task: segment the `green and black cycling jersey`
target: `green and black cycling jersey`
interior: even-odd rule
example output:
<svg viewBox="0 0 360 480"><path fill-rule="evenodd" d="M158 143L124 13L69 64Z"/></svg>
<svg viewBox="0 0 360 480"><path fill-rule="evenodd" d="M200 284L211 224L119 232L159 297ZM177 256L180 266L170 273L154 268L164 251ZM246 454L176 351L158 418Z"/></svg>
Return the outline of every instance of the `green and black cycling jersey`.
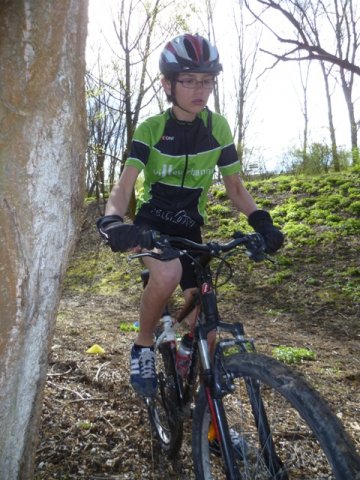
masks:
<svg viewBox="0 0 360 480"><path fill-rule="evenodd" d="M196 231L206 222L206 206L208 190L212 182L214 171L217 166L223 176L231 175L241 170L229 125L224 117L205 109L199 114L193 122L182 122L177 120L170 109L165 112L149 118L138 126L134 135L130 154L125 165L135 167L144 174L143 190L137 195L137 210L135 223L157 228L164 233L175 234Z"/></svg>

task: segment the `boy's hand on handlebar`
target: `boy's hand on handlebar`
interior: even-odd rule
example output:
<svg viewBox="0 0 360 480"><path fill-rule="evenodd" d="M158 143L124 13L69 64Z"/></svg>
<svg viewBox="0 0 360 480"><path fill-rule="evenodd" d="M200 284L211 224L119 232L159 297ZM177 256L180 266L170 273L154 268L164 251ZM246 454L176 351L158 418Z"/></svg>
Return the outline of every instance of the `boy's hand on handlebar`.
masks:
<svg viewBox="0 0 360 480"><path fill-rule="evenodd" d="M151 250L154 246L154 243L156 239L156 232L152 231L142 231L135 225L123 223L123 219L118 215L108 215L99 218L96 223L98 229L101 236L110 247L113 252L124 252L130 250L138 253L143 248Z"/></svg>
<svg viewBox="0 0 360 480"><path fill-rule="evenodd" d="M143 248L149 250L151 250L156 246L156 242L159 236L158 232L154 230L145 230L141 232L140 231L139 245Z"/></svg>
<svg viewBox="0 0 360 480"><path fill-rule="evenodd" d="M270 215L267 211L263 210L256 210L249 215L248 221L249 225L253 227L255 231L261 234L264 239L266 246L266 253L275 253L283 245L284 241L284 237L282 233L278 228L273 225L273 221Z"/></svg>
<svg viewBox="0 0 360 480"><path fill-rule="evenodd" d="M137 226L123 223L123 219L118 215L107 215L98 219L96 223L98 229L101 236L110 247L113 252L120 252L135 248L139 246L139 240L140 232Z"/></svg>

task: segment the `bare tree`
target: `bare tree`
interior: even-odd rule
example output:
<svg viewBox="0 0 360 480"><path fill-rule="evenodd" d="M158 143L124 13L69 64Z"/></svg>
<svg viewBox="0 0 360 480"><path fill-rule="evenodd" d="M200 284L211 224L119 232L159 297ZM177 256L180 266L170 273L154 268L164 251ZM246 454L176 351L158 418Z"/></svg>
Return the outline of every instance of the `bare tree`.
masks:
<svg viewBox="0 0 360 480"><path fill-rule="evenodd" d="M258 54L260 35L256 31L254 36L255 40L253 44L247 42L250 26L246 24L244 15L243 2L239 1L234 9L234 20L237 37L237 47L234 51L233 71L234 81L234 88L236 100L235 123L235 141L237 148L240 163L243 171L247 170L246 165L250 165L254 166L250 158L246 158L246 156L251 157L251 149L246 144L247 132L253 110L253 105L250 98L256 89L257 81L255 77L255 70ZM251 30L255 31L253 26Z"/></svg>
<svg viewBox="0 0 360 480"><path fill-rule="evenodd" d="M207 22L207 37L215 46L217 42L215 25L214 20L214 12L216 0L206 0L205 3ZM218 80L214 86L213 92L214 102L214 110L218 113L222 113L223 109L221 105L220 96L221 98L220 91L220 85Z"/></svg>
<svg viewBox="0 0 360 480"><path fill-rule="evenodd" d="M333 111L331 89L330 84L330 80L332 65L329 67L321 60L320 63L324 81L326 97L327 105L328 122L330 138L331 143L332 161L333 166L335 171L340 171L340 163L337 143L336 136L336 130L335 128Z"/></svg>
<svg viewBox="0 0 360 480"><path fill-rule="evenodd" d="M308 62L304 71L301 64L299 62L300 78L302 90L302 110L304 122L303 130L302 147L303 163L305 164L307 160L308 151L309 135L309 118L308 95L308 90L310 67L310 62Z"/></svg>
<svg viewBox="0 0 360 480"><path fill-rule="evenodd" d="M353 64L359 61L360 43L360 32L359 27L360 19L359 12L356 12L355 3L353 0L334 0L335 8L335 20L332 24L336 35L337 49L339 57ZM348 68L340 64L340 75L342 88L347 106L351 132L351 141L353 164L360 163L360 158L358 144L358 124L355 117L355 111L353 95L354 87L354 75L360 72Z"/></svg>
<svg viewBox="0 0 360 480"><path fill-rule="evenodd" d="M149 56L162 43L163 39L155 45L153 44L156 26L160 10L169 6L161 0L155 0L151 2L127 0L122 0L117 17L113 23L121 53L117 55L119 62L117 69L119 75L118 80L120 87L125 93L126 140L125 157L129 151L133 135L142 109L151 102L154 96L153 91L154 84L158 80L158 76L148 75ZM134 28L138 23L139 19L142 20L140 26ZM150 93L150 98L145 98Z"/></svg>
<svg viewBox="0 0 360 480"><path fill-rule="evenodd" d="M78 228L83 200L83 169L86 144L86 123L84 86L87 13L87 0L64 0L60 6L54 2L34 2L19 0L15 2L0 2L0 58L1 72L0 95L1 140L0 163L0 263L2 271L0 302L0 430L0 476L1 480L32 479L43 388L46 378L48 355L63 278Z"/></svg>
<svg viewBox="0 0 360 480"><path fill-rule="evenodd" d="M327 106L328 122L331 145L332 159L332 163L335 171L340 171L340 166L338 150L336 138L336 133L334 121L331 90L330 83L331 75L334 68L334 64L328 63L320 59L320 63L322 74L324 81L325 90ZM314 37L318 45L320 45L320 31L321 27L318 27L317 22L318 14L318 10L321 6L326 13L327 9L321 2L319 4L315 4L312 6L313 10L314 25L313 30Z"/></svg>
<svg viewBox="0 0 360 480"><path fill-rule="evenodd" d="M253 3L248 0L244 0L246 5L249 10L277 39L282 44L290 48L280 53L275 53L264 49L260 49L264 52L274 57L278 61L292 61L305 60L322 60L337 65L360 76L360 67L347 57L342 57L340 53L336 49L332 52L323 46L315 43L312 36L306 27L311 24L312 19L308 17L304 7L306 3L295 0L276 1L274 0L255 0L264 7L260 13L256 13L252 7ZM287 22L292 29L294 33L293 37L278 33L265 18L264 14L270 10L275 10ZM352 0L344 0L344 4L352 3Z"/></svg>
<svg viewBox="0 0 360 480"><path fill-rule="evenodd" d="M103 185L102 195L106 194L104 186L107 183L111 189L120 162L120 172L128 155L133 135L140 118L149 110L151 104L162 106L158 68L151 63L151 56L166 40L176 34L180 25L184 25L184 16L178 14L175 19L171 8L175 8L175 2L170 0L121 0L118 5L118 10L113 18L113 24L116 42L107 40L111 51L109 78L105 79L104 75L92 75L92 90L97 94L89 99L89 120L91 139L90 143L89 164L91 177L96 184ZM135 200L134 194L130 206L130 215L134 214Z"/></svg>
<svg viewBox="0 0 360 480"><path fill-rule="evenodd" d="M353 0L334 0L330 2L301 2L297 0L256 0L262 8L260 12L255 12L253 6L254 2L244 1L254 17L269 29L280 43L284 45L284 51L277 53L261 49L276 59L274 65L281 61L317 60L326 65L335 65L339 67L341 82L348 110L351 133L351 144L354 164L359 161L359 151L357 143L357 134L358 128L355 113L353 91L355 75L360 75L359 58L360 47L359 16ZM271 28L271 20L266 18L266 14L274 11L279 14L279 18L283 20L285 29L288 33L281 33L285 30ZM330 130L333 148L335 154L335 137L330 122ZM329 122L331 113L329 98L327 90L328 114ZM323 26L318 24L318 17L322 18ZM328 74L324 78L327 89L327 85ZM323 36L319 35L322 30L324 32ZM323 76L325 71L323 67Z"/></svg>
<svg viewBox="0 0 360 480"><path fill-rule="evenodd" d="M105 82L104 66L98 60L97 77L92 73L88 72L86 76L87 98L88 133L89 133L86 169L87 193L90 196L95 195L97 199L106 198L107 193L114 185L116 168L120 169L120 163L126 130L125 117L125 99L124 92L117 91L113 85L112 87L113 80L109 79Z"/></svg>

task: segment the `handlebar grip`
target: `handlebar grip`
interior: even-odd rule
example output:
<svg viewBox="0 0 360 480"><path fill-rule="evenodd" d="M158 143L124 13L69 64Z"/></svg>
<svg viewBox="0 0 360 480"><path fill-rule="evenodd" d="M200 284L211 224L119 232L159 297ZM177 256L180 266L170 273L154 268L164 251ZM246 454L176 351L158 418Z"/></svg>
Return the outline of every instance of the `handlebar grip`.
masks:
<svg viewBox="0 0 360 480"><path fill-rule="evenodd" d="M157 240L160 238L160 233L154 230L147 230L139 233L139 246L148 250L152 250L156 245Z"/></svg>

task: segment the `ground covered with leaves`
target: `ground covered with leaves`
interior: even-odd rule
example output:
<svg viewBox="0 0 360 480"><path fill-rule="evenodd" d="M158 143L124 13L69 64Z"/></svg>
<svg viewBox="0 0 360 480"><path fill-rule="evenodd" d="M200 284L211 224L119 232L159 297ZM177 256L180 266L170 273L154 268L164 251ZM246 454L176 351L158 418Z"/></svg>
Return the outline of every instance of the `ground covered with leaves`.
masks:
<svg viewBox="0 0 360 480"><path fill-rule="evenodd" d="M360 448L360 331L359 327L360 309L360 213L359 174L346 175L329 175L313 180L289 177L282 177L251 183L249 187L261 207L268 208L287 235L286 245L276 257L277 263L254 264L242 255L232 258L233 275L228 284L218 289L219 307L223 319L243 322L248 336L254 338L259 352L274 355L278 346L284 361L297 361L291 355L291 347L304 348L314 353L308 359L293 364L324 396L355 442ZM82 234L68 272L49 358L49 366L44 398L39 444L36 461L35 479L192 479L190 423L186 426L183 446L176 463L170 463L155 451L145 407L129 385L129 353L135 334L133 324L137 320L141 289L139 263L128 261L127 255L114 255L101 244L94 227L94 220L101 210L93 202L86 210ZM206 237L227 238L233 230L247 228L244 222L239 222L224 197L222 186L213 188L209 214L214 220L206 232ZM94 345L98 345L105 351L101 354L86 353ZM175 311L181 302L177 294L173 307Z"/></svg>

